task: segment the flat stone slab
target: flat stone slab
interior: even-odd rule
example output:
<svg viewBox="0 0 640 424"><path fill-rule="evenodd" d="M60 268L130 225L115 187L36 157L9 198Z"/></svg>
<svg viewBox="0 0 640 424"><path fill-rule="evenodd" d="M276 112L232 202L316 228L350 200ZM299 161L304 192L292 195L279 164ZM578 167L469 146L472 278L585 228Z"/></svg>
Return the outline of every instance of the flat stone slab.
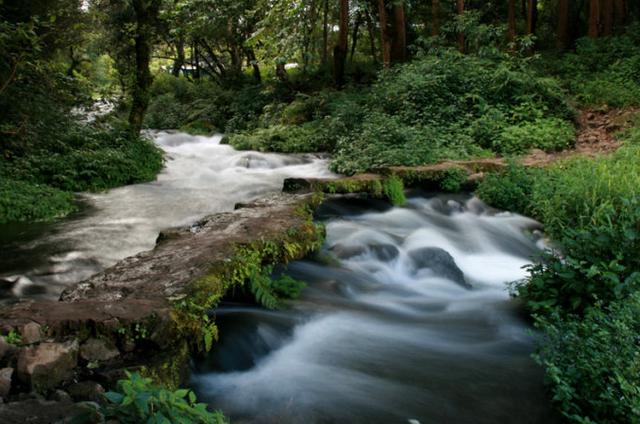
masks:
<svg viewBox="0 0 640 424"><path fill-rule="evenodd" d="M0 328L6 332L33 322L52 330L82 322L138 321L152 315L162 315L168 312L171 302L186 295L191 283L207 275L215 266L232 258L237 246L259 240L279 239L282 234L308 224L308 219L299 213L299 208L310 202L310 196L280 194L242 207L232 212L211 215L188 227L166 230L161 233L154 249L125 259L108 269L64 291L58 301L24 301L0 310Z"/></svg>

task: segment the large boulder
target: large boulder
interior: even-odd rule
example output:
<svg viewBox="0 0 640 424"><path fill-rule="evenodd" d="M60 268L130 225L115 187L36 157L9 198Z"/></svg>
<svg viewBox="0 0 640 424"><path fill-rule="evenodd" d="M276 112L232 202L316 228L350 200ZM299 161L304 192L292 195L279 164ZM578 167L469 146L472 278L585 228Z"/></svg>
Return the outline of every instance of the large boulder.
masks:
<svg viewBox="0 0 640 424"><path fill-rule="evenodd" d="M41 330L41 326L34 322L30 322L22 327L20 331L21 335L21 341L23 345L28 345L40 342L42 338Z"/></svg>
<svg viewBox="0 0 640 424"><path fill-rule="evenodd" d="M426 247L410 251L409 255L413 262L416 271L426 268L430 269L434 274L452 281L466 288L471 288L471 286L466 280L464 274L457 265L453 257L443 249L435 247Z"/></svg>
<svg viewBox="0 0 640 424"><path fill-rule="evenodd" d="M12 378L14 372L14 368L2 368L0 371L0 398L6 398L9 393L11 388Z"/></svg>
<svg viewBox="0 0 640 424"><path fill-rule="evenodd" d="M38 392L46 392L52 390L62 383L69 380L73 377L73 371L77 364L77 360L79 347L77 341L73 340L65 343L42 343L36 346L23 349L18 358L18 366L17 368L18 376L23 382L31 384L32 389Z"/></svg>
<svg viewBox="0 0 640 424"><path fill-rule="evenodd" d="M85 360L89 362L94 361L98 361L102 362L110 360L117 357L120 353L116 347L102 339L91 338L80 347L80 356Z"/></svg>

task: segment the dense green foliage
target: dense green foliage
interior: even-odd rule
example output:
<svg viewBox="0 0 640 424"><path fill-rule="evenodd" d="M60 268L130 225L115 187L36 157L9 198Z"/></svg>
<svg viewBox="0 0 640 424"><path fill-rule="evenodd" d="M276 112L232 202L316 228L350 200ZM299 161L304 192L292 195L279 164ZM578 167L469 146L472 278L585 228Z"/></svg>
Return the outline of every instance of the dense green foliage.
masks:
<svg viewBox="0 0 640 424"><path fill-rule="evenodd" d="M568 421L578 423L640 423L640 347L638 341L640 330L640 297L638 293L606 307L600 306L589 309L583 317L563 317L558 314L539 320L538 325L544 332L540 351L536 358L546 369L548 381L552 388L553 398Z"/></svg>
<svg viewBox="0 0 640 424"><path fill-rule="evenodd" d="M640 279L640 184L640 170L637 165L640 160L640 129L636 127L626 133L627 145L611 156L572 159L543 170L528 170L513 164L505 173L489 176L480 186L476 194L497 207L514 206L518 211L532 215L542 221L557 250L545 252L540 261L530 267L528 280L516 287L517 293L533 313L543 334L540 344L539 362L545 366L554 397L564 415L574 422L639 422L638 407L640 403L639 374L636 363L640 353L637 341Z"/></svg>
<svg viewBox="0 0 640 424"><path fill-rule="evenodd" d="M640 53L638 49L640 42L640 24L636 23L628 27L623 35L598 39L584 38L578 40L575 51L558 56L549 55L545 63L550 71L559 76L570 91L576 95L578 101L585 106L604 106L615 107L640 106Z"/></svg>
<svg viewBox="0 0 640 424"><path fill-rule="evenodd" d="M249 113L240 113L246 119L243 124L224 128L233 132L226 140L235 148L287 152L331 151L335 148L332 169L347 174L392 165L420 165L447 159L459 159L489 155L522 153L534 147L550 151L568 147L574 141L574 129L570 121L574 112L566 101L561 88L555 80L542 77L533 70L527 60L493 52L489 55L462 55L449 49L440 49L423 56L406 65L381 73L377 82L363 95L355 88L338 93L327 90L310 95L301 95L290 101L276 98L265 105L266 93L251 104L256 107ZM166 117L173 126L183 126L187 121L174 121L177 112ZM226 104L233 105L236 100L231 100ZM154 102L161 102L164 97L160 97ZM191 120L201 119L191 115ZM210 97L215 104L217 97Z"/></svg>
<svg viewBox="0 0 640 424"><path fill-rule="evenodd" d="M227 422L221 412L208 412L206 404L198 403L195 395L191 390L182 389L174 392L155 386L150 378L144 378L136 373L128 374L128 379L118 381L117 390L108 392L104 395L110 403L101 409L106 419L114 419L123 424L153 423L158 424L192 424L196 423L207 424L223 424Z"/></svg>
<svg viewBox="0 0 640 424"><path fill-rule="evenodd" d="M0 189L4 194L0 207L0 222L28 220L45 220L61 216L75 209L70 192L87 191L98 191L114 187L153 180L162 166L162 156L159 150L148 140L141 138L132 138L126 130L105 129L77 124L68 126L65 133L54 139L42 139L25 151L15 151L13 156L0 162L0 177L3 181Z"/></svg>
<svg viewBox="0 0 640 424"><path fill-rule="evenodd" d="M0 223L15 222L23 220L36 221L50 219L54 217L63 216L75 210L75 206L72 194L45 185L33 184L23 181L19 181L7 178L3 178L0 182Z"/></svg>

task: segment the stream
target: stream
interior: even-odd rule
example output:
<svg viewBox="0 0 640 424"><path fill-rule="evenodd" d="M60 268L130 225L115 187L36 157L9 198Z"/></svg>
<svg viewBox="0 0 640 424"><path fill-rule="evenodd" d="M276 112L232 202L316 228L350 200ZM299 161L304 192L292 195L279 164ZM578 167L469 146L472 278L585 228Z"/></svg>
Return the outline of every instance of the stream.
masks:
<svg viewBox="0 0 640 424"><path fill-rule="evenodd" d="M291 263L288 274L309 284L300 298L281 311L267 311L257 307L229 304L215 311L222 338L209 356L195 360L191 384L199 396L229 414L236 423L550 423L556 421L544 392L542 371L530 357L533 347L529 327L514 301L509 298L506 283L522 279L527 274L523 268L543 246L539 224L523 216L491 210L473 196L423 195L412 197L404 208L389 208L379 203L345 199L327 202L318 213L327 226L327 238L319 258Z"/></svg>
<svg viewBox="0 0 640 424"><path fill-rule="evenodd" d="M57 298L66 287L83 280L127 257L153 248L160 230L171 227L188 225L212 213L232 211L236 203L254 200L268 193L280 191L285 177L327 177L332 175L327 169L327 160L315 155L286 155L236 151L232 147L220 144L221 136L192 136L182 133L157 132L152 134L156 144L166 152L166 166L154 182L125 186L102 193L80 195L81 211L57 222L0 225L0 304L11 302L23 297L40 298Z"/></svg>
<svg viewBox="0 0 640 424"><path fill-rule="evenodd" d="M530 325L506 289L508 283L525 277L524 268L543 246L539 224L529 218L490 209L473 196L414 193L404 207L390 207L382 202L345 198L328 201L320 209L317 217L327 225L327 240L318 256L290 264L285 272L308 283L300 298L273 312L245 304L224 303L214 314L222 337L209 355L193 359L191 385L201 399L221 409L236 423L555 423L542 383L543 373L530 357L533 347ZM285 177L330 177L327 159L316 155L287 155L240 152L220 143L220 136L208 137L158 131L152 137L166 153L167 165L155 182L122 187L102 193L80 195L81 211L52 223L0 225L0 305L26 298L57 298L62 290L134 254L153 248L160 229L188 225L208 214L233 210L235 203L246 202L280 190Z"/></svg>

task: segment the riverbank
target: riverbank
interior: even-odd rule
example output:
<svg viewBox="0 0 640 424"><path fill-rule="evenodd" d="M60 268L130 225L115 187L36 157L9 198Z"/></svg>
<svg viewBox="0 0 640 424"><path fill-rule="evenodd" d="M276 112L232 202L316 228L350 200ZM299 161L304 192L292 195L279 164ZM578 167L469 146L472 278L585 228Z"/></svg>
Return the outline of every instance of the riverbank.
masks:
<svg viewBox="0 0 640 424"><path fill-rule="evenodd" d="M23 301L0 311L0 328L5 335L2 339L3 397L8 401L21 399L20 393L36 392L46 396L55 396L58 389L69 389L86 381L110 387L124 375L124 370L139 370L168 387L177 387L182 381L190 350L209 350L217 335L215 323L207 318L207 312L232 288L238 289L264 273L270 266L301 258L318 247L322 240L322 228L312 223L312 213L319 200L316 196L280 195L261 201L241 206L234 212L210 216L189 227L162 232L155 249L132 257L66 291L59 301ZM0 417L11 408L0 406ZM43 403L41 413L47 414L47 404ZM24 409L24 414L34 414L33 409Z"/></svg>

